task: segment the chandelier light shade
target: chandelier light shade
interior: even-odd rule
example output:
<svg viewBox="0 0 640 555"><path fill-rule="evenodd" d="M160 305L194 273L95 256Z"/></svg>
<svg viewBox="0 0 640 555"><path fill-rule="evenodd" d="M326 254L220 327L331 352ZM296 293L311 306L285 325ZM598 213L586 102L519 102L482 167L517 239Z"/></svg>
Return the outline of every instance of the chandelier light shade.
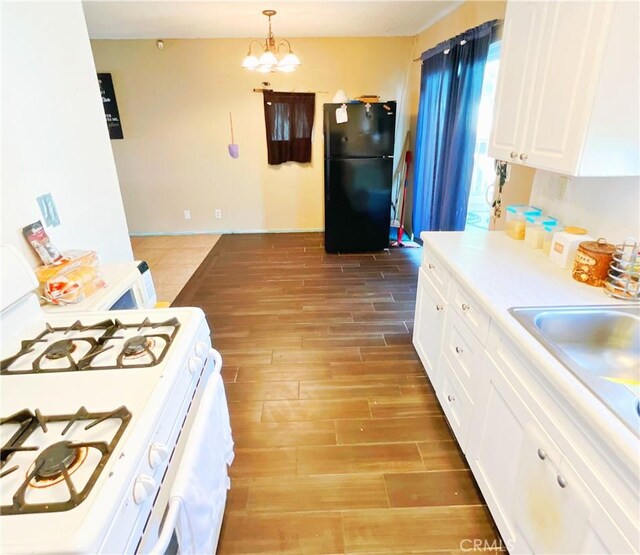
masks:
<svg viewBox="0 0 640 555"><path fill-rule="evenodd" d="M269 28L266 40L262 43L261 41L255 40L250 43L248 52L242 63L242 67L250 71L257 71L261 73L278 72L289 73L295 71L300 64L298 57L293 53L289 41L285 39L276 39L272 31L271 24L271 17L276 14L276 10L265 10L261 13L268 17L269 23ZM253 47L257 44L258 46L254 52Z"/></svg>

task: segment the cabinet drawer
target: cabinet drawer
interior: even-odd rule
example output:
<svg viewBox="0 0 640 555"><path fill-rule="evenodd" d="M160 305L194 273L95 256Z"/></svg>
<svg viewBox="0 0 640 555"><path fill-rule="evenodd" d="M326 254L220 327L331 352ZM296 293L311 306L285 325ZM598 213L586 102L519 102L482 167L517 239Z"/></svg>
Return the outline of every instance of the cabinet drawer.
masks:
<svg viewBox="0 0 640 555"><path fill-rule="evenodd" d="M424 270L427 277L432 284L438 291L442 297L446 298L448 294L450 278L449 274L444 265L432 252L428 251L428 247L424 247L423 254L422 267Z"/></svg>
<svg viewBox="0 0 640 555"><path fill-rule="evenodd" d="M468 326L479 340L482 345L486 345L487 336L491 319L485 310L481 308L479 302L470 296L460 284L453 282L452 287L453 291L450 300L454 310Z"/></svg>
<svg viewBox="0 0 640 555"><path fill-rule="evenodd" d="M486 360L485 350L468 326L456 312L449 310L448 320L443 345L443 350L454 373L470 397L474 396L480 383Z"/></svg>
<svg viewBox="0 0 640 555"><path fill-rule="evenodd" d="M463 452L466 453L466 445L473 406L472 402L455 374L446 358L442 357L440 360L441 369L440 376L440 386L437 390L437 394L450 426L454 433Z"/></svg>

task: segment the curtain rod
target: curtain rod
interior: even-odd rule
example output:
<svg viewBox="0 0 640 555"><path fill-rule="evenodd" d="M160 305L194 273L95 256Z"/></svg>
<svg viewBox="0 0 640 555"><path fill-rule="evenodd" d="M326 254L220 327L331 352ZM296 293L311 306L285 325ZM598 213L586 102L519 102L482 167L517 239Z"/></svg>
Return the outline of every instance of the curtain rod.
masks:
<svg viewBox="0 0 640 555"><path fill-rule="evenodd" d="M325 94L329 94L329 92L327 91L275 91L277 92L306 93ZM267 88L253 88L253 92L261 93L264 92L274 92L273 89Z"/></svg>

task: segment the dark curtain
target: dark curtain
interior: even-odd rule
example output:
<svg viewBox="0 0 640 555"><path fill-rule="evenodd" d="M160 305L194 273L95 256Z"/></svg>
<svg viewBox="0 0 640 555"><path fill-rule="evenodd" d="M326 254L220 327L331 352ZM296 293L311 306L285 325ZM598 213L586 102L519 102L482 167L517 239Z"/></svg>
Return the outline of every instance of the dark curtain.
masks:
<svg viewBox="0 0 640 555"><path fill-rule="evenodd" d="M496 20L485 23L445 42L422 54L421 86L415 150L416 158L414 173L414 198L412 220L414 235L418 236L421 231L462 231L465 227L468 200L474 162L473 156L475 146L479 107L484 71L489 47L495 27L500 23Z"/></svg>
<svg viewBox="0 0 640 555"><path fill-rule="evenodd" d="M268 156L268 164L273 165L281 164L290 161L306 163L311 162L311 139L315 108L315 93L292 93L264 91L264 107Z"/></svg>

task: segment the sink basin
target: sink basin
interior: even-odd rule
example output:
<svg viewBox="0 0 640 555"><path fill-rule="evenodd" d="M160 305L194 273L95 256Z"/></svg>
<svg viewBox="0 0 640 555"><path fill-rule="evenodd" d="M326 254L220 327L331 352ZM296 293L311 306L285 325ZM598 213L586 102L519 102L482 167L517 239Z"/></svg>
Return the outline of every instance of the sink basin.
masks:
<svg viewBox="0 0 640 555"><path fill-rule="evenodd" d="M615 305L570 307L511 308L509 312L556 358L640 436L640 415L638 411L638 398L640 394L640 305Z"/></svg>

